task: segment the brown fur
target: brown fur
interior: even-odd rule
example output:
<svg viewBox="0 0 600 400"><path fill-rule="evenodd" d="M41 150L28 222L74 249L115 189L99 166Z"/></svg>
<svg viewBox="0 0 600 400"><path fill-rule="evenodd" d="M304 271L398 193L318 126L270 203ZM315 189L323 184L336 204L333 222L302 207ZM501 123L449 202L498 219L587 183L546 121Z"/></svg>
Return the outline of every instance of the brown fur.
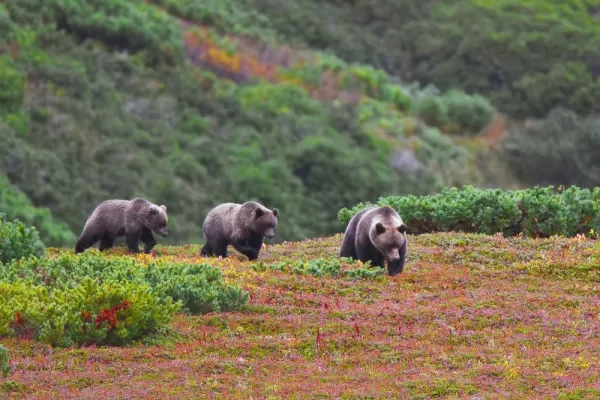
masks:
<svg viewBox="0 0 600 400"><path fill-rule="evenodd" d="M168 235L167 228L168 218L165 205L159 206L141 198L131 200L107 200L99 204L89 217L75 246L75 254L80 253L100 241L99 251L103 251L112 247L116 238L122 236L126 237L128 249L136 254L140 252L138 245L140 239L145 245L144 252L149 253L156 244L153 231L163 237Z"/></svg>
<svg viewBox="0 0 600 400"><path fill-rule="evenodd" d="M204 256L216 256L227 257L227 245L233 245L236 250L245 255L251 260L257 259L265 237L274 238L277 222L278 208L270 210L255 201L249 201L242 204L232 203L224 203L217 206L208 213L203 224L203 234L206 242L199 253Z"/></svg>
<svg viewBox="0 0 600 400"><path fill-rule="evenodd" d="M363 262L371 261L371 264L384 268L386 260L389 276L401 273L404 267L407 249L406 226L396 211L388 206L377 207L371 206L362 210L352 217L345 232L339 256L357 259Z"/></svg>

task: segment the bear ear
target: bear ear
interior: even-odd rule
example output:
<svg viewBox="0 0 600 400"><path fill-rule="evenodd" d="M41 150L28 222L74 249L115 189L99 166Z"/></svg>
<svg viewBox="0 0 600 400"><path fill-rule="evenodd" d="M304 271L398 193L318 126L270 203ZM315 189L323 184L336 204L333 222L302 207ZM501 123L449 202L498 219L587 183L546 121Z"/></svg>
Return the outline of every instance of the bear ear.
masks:
<svg viewBox="0 0 600 400"><path fill-rule="evenodd" d="M160 205L160 207L166 214L167 210L167 209L165 205Z"/></svg>
<svg viewBox="0 0 600 400"><path fill-rule="evenodd" d="M264 215L264 211L260 208L256 208L255 213L255 218L259 218Z"/></svg>
<svg viewBox="0 0 600 400"><path fill-rule="evenodd" d="M278 210L277 208L273 208L272 211L273 214L276 218L278 214Z"/></svg>
<svg viewBox="0 0 600 400"><path fill-rule="evenodd" d="M151 206L149 209L149 215L153 216L157 214L158 213L158 209L154 206Z"/></svg>
<svg viewBox="0 0 600 400"><path fill-rule="evenodd" d="M381 234L385 232L385 228L381 222L378 222L375 226L376 232L379 234Z"/></svg>
<svg viewBox="0 0 600 400"><path fill-rule="evenodd" d="M406 233L407 229L407 226L404 224L402 224L397 228L399 232L403 234Z"/></svg>

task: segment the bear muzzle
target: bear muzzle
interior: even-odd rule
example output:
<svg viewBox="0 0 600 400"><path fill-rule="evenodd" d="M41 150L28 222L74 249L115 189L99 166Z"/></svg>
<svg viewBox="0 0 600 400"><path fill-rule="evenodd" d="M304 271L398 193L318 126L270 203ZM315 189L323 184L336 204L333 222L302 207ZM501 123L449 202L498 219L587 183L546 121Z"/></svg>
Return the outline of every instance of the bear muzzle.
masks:
<svg viewBox="0 0 600 400"><path fill-rule="evenodd" d="M269 239L273 239L275 236L275 231L272 229L268 229L264 234L265 237Z"/></svg>
<svg viewBox="0 0 600 400"><path fill-rule="evenodd" d="M393 249L387 253L387 257L390 262L394 262L399 260L400 258L399 250L397 249Z"/></svg>

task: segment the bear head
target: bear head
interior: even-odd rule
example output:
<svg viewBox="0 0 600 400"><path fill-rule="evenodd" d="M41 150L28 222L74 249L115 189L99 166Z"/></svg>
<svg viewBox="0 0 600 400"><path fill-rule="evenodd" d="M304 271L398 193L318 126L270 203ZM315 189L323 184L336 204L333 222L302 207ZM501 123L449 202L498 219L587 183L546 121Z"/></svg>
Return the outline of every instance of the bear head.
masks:
<svg viewBox="0 0 600 400"><path fill-rule="evenodd" d="M151 229L154 232L163 237L168 236L167 226L168 220L167 214L167 210L165 205L160 205L160 207L155 205L151 205L148 212L147 227Z"/></svg>
<svg viewBox="0 0 600 400"><path fill-rule="evenodd" d="M372 225L369 234L372 243L385 257L389 263L396 263L400 261L400 250L406 241L406 235L407 227L397 215L385 215L380 218L376 219Z"/></svg>
<svg viewBox="0 0 600 400"><path fill-rule="evenodd" d="M263 236L271 240L275 235L275 229L278 222L277 218L278 212L278 208L273 208L272 210L266 209L268 208L257 207L254 212L254 218L251 224L250 229L255 233Z"/></svg>

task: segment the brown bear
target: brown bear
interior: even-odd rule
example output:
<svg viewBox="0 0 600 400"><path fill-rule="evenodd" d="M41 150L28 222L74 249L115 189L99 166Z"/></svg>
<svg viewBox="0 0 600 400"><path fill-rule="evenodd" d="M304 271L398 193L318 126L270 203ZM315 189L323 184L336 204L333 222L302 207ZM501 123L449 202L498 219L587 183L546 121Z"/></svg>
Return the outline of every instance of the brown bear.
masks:
<svg viewBox="0 0 600 400"><path fill-rule="evenodd" d="M257 259L265 237L272 239L275 235L275 230L277 222L278 208L269 209L255 201L248 201L242 204L232 203L224 203L217 206L208 213L203 223L203 234L206 242L199 253L203 256L216 256L227 257L227 245L232 245L236 250L245 255L251 260Z"/></svg>
<svg viewBox="0 0 600 400"><path fill-rule="evenodd" d="M98 205L88 219L78 240L75 247L75 254L80 253L100 241L99 250L103 251L112 247L117 237L125 236L129 251L136 253L140 252L138 245L140 239L145 245L144 253L149 253L156 244L152 231L163 237L168 236L167 227L168 219L165 205L159 206L141 198L130 200L106 200Z"/></svg>
<svg viewBox="0 0 600 400"><path fill-rule="evenodd" d="M407 250L406 226L397 212L389 206L371 206L362 210L352 217L345 232L339 256L357 259L363 262L371 261L371 265L376 265L383 268L386 260L389 275L397 275L403 271Z"/></svg>

